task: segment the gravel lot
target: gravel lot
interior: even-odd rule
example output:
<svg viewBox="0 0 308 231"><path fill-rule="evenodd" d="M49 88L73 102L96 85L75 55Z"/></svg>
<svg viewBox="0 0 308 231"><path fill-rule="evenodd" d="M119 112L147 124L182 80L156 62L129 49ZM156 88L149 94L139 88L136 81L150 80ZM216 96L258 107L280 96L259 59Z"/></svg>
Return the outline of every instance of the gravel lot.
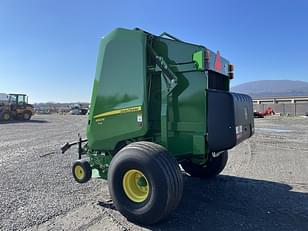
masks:
<svg viewBox="0 0 308 231"><path fill-rule="evenodd" d="M71 174L71 163L77 156L75 147L71 149L64 155L60 154L59 148L64 142L77 140L77 133L85 134L86 116L54 115L38 115L28 122L15 122L0 124L0 230L7 230L158 230L295 230L308 230L308 118L268 117L264 119L256 119L256 133L253 138L242 143L230 151L229 161L222 175L213 180L207 180L195 179L188 176L183 177L185 182L183 199L178 209L166 222L150 227L140 227L129 222L115 210L110 200L106 181L94 180L82 185L75 183Z"/></svg>

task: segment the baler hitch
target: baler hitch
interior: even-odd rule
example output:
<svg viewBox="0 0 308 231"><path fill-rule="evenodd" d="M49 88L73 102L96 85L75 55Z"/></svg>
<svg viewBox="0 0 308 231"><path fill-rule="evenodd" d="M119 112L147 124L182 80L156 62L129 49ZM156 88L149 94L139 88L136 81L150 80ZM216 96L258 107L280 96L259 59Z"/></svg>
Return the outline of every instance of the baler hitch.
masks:
<svg viewBox="0 0 308 231"><path fill-rule="evenodd" d="M71 146L77 145L78 143L79 148L78 146L79 158L81 155L81 144L88 141L87 139L82 139L80 136L79 140L71 143L68 143L68 142L61 147L62 154L64 154L67 150L71 148Z"/></svg>

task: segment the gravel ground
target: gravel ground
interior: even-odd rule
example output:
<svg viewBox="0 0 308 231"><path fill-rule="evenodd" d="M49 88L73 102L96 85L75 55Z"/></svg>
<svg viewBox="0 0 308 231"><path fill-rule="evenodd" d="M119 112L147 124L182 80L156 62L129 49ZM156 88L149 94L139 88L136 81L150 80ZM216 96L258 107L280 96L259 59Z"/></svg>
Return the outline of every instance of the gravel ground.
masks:
<svg viewBox="0 0 308 231"><path fill-rule="evenodd" d="M0 124L0 230L161 230L298 230L308 230L308 118L269 117L262 119L256 119L256 133L254 137L242 143L230 151L229 160L226 168L220 176L212 180L203 180L184 176L184 193L182 201L179 207L169 220L151 227L141 227L129 222L115 210L109 196L106 181L94 180L82 185L75 183L71 174L71 163L77 156L75 147L71 149L64 155L60 154L59 148L64 142L76 140L78 133L85 134L86 117L82 116L56 115L38 115L28 122L16 122Z"/></svg>

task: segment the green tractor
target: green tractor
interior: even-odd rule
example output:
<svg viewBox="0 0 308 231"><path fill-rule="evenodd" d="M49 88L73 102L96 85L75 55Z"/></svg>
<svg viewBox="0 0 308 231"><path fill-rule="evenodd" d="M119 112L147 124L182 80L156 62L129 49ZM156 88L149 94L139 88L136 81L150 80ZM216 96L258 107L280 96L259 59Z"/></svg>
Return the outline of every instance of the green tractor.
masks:
<svg viewBox="0 0 308 231"><path fill-rule="evenodd" d="M76 182L83 183L97 176L108 180L109 189L114 205L128 220L142 224L154 224L168 217L177 207L181 199L183 190L183 178L179 164L192 177L208 178L218 175L225 167L228 157L228 150L254 134L254 128L252 99L246 95L229 92L230 81L233 77L233 65L216 53L203 46L184 42L167 33L157 36L137 28L132 30L124 29L116 29L102 39L100 44L90 110L87 123L87 139L79 138L77 142L65 144L62 148L63 153L74 144L78 145L78 159L73 164L72 172Z"/></svg>

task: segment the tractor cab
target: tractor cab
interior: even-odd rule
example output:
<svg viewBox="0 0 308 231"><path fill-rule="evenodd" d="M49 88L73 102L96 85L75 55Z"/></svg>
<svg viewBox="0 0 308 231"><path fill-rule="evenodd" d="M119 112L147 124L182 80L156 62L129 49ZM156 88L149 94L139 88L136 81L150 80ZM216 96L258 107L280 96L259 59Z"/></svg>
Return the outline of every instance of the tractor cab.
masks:
<svg viewBox="0 0 308 231"><path fill-rule="evenodd" d="M9 94L11 104L20 105L24 105L28 104L28 96L24 94Z"/></svg>

